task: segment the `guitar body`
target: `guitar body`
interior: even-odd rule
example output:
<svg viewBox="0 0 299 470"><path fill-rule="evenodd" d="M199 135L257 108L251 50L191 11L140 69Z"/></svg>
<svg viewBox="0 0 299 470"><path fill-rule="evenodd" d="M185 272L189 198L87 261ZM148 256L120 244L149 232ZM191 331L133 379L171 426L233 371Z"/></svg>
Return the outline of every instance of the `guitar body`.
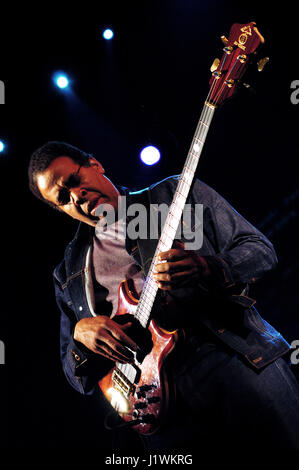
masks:
<svg viewBox="0 0 299 470"><path fill-rule="evenodd" d="M169 408L171 399L174 398L175 392L173 384L168 380L165 365L166 359L174 348L179 336L178 331L168 332L159 327L153 318L149 324L148 329L151 335L152 343L151 351L139 363L138 356L134 365L128 364L114 367L104 378L99 381L99 385L104 395L122 418L127 422L136 420L137 425L131 426L141 434L146 435L153 434L161 425ZM138 304L137 296L132 287L124 280L120 285L118 310L113 320L122 323L134 320L129 318L134 314Z"/></svg>

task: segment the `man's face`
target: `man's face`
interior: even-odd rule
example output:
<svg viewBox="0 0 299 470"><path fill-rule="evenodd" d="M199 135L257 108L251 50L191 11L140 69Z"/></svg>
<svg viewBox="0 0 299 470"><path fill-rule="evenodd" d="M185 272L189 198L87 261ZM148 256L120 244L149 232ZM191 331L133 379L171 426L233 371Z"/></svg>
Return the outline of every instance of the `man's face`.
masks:
<svg viewBox="0 0 299 470"><path fill-rule="evenodd" d="M37 184L41 194L45 199L53 203L57 206L64 212L74 218L95 227L99 219L94 214L95 208L102 204L108 204L117 210L119 192L109 179L104 175L104 171L99 162L90 157L90 167L81 166L69 157L62 156L55 159L45 171L37 176Z"/></svg>

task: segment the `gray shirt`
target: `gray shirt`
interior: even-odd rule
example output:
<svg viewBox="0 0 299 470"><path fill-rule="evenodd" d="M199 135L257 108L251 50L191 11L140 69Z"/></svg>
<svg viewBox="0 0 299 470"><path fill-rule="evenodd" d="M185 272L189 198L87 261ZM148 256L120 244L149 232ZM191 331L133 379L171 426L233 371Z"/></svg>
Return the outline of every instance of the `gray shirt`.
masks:
<svg viewBox="0 0 299 470"><path fill-rule="evenodd" d="M124 280L133 279L136 290L138 294L141 292L144 282L141 269L136 263L133 257L129 255L125 247L125 225L123 219L121 219L103 229L102 225L98 222L95 232L93 247L93 261L95 277L97 281L108 290L107 301L112 303L112 312L111 316L114 316L117 311L118 303L118 291L120 283Z"/></svg>

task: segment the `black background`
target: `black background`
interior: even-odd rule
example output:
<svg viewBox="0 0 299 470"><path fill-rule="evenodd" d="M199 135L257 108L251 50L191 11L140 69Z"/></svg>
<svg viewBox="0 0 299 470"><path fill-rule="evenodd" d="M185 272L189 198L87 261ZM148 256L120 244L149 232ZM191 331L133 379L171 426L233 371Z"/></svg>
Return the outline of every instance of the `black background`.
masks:
<svg viewBox="0 0 299 470"><path fill-rule="evenodd" d="M284 2L279 8L271 2L241 2L176 0L116 2L98 3L36 5L28 3L2 12L0 78L5 83L6 103L0 109L0 138L8 144L0 159L2 190L2 280L1 339L6 345L6 364L0 367L4 377L0 388L6 395L1 401L2 417L8 417L2 442L8 437L8 446L16 448L61 448L65 445L104 448L112 448L113 436L102 427L103 406L97 399L82 397L69 386L62 373L59 360L59 319L52 288L52 271L63 255L64 248L76 229L76 223L34 199L27 187L27 167L31 152L48 140L63 140L92 153L103 165L113 182L139 188L181 171L208 90L209 68L214 58L222 54L221 34L228 36L231 24L255 21L266 41L262 51L271 58L263 73L252 71L249 78L254 90L241 92L217 111L202 157L197 175L221 194L252 223L263 231L275 245L279 259L279 269L253 289L261 315L280 331L289 342L299 338L298 307L297 229L298 167L298 107L290 102L291 82L299 79L295 8L295 2ZM159 146L162 154L160 162L152 167L145 167L139 160L139 151L147 142ZM65 94L53 86L52 75L57 70L64 70L72 79L72 91ZM101 32L111 25L116 35L110 43L102 38Z"/></svg>

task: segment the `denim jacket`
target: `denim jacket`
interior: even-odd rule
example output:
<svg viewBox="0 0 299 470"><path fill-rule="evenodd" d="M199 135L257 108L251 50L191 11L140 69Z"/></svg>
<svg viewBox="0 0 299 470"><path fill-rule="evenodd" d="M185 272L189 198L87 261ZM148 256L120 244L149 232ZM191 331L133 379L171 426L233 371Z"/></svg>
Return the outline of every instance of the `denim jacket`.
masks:
<svg viewBox="0 0 299 470"><path fill-rule="evenodd" d="M284 338L260 316L254 305L255 301L248 296L248 286L276 266L277 258L271 242L239 214L214 190L200 180L194 179L187 201L193 209L196 204L203 204L203 236L202 245L196 252L205 258L212 273L213 286L205 286L186 287L170 292L177 305L182 306L181 325L188 332L187 337L195 338L202 325L215 336L243 357L253 368L260 369L289 351L290 347ZM74 238L66 248L63 261L54 269L54 282L56 299L61 313L61 358L64 372L71 385L78 391L85 394L92 393L103 370L111 368L112 364L74 340L73 333L76 322L83 318L107 313L106 290L96 282L92 274L92 244L94 229L90 226L81 223ZM178 176L168 178L141 191L134 193L125 191L127 198L127 207L133 203L141 203L147 206L164 203L170 205L178 182ZM141 267L146 277L158 240L147 237L133 241L126 239L127 250ZM196 229L196 217L191 216L189 229L194 233Z"/></svg>

